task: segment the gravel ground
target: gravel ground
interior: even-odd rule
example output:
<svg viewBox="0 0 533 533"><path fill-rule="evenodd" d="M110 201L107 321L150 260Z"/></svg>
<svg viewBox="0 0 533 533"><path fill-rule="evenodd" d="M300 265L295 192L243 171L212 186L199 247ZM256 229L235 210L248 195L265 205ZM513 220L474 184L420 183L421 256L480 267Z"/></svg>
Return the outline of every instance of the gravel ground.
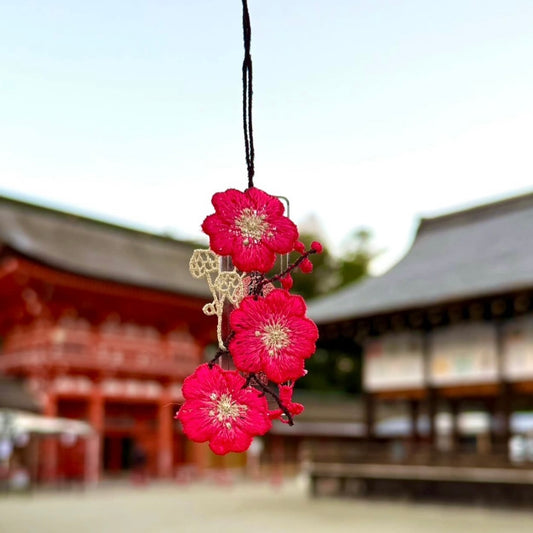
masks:
<svg viewBox="0 0 533 533"><path fill-rule="evenodd" d="M84 491L40 492L29 495L0 495L0 533L7 533L189 533L239 533L243 532L274 533L352 532L361 533L501 533L508 531L533 531L533 512L437 505L398 503L324 498L310 499L302 482L288 481L277 487L267 483L238 483L231 485L217 485L201 483L187 485L107 486Z"/></svg>

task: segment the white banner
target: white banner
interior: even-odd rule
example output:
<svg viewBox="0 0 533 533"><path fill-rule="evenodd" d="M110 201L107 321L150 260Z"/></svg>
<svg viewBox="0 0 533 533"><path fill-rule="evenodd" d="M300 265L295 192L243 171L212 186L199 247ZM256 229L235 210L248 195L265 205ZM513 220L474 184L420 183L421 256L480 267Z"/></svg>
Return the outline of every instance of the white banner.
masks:
<svg viewBox="0 0 533 533"><path fill-rule="evenodd" d="M430 336L430 383L437 386L442 385L483 384L497 382L499 377L497 350L496 330L491 323L469 323L440 328L433 331Z"/></svg>
<svg viewBox="0 0 533 533"><path fill-rule="evenodd" d="M520 381L533 378L533 316L530 315L513 319L504 325L503 332L503 372L506 379L510 381Z"/></svg>
<svg viewBox="0 0 533 533"><path fill-rule="evenodd" d="M416 332L406 332L395 334L388 334L367 343L364 352L364 389L369 391L414 389L424 387L423 339L421 334Z"/></svg>

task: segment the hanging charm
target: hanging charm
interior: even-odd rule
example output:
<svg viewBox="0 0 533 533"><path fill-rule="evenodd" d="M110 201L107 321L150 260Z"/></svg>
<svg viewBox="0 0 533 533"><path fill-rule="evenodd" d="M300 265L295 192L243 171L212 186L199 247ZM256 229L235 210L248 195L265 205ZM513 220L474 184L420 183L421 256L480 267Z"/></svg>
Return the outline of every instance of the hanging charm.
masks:
<svg viewBox="0 0 533 533"><path fill-rule="evenodd" d="M185 434L195 442L208 442L212 451L218 454L246 451L255 436L266 434L276 419L293 426L293 418L304 410L303 405L291 401L295 382L306 374L305 361L315 353L318 330L314 322L306 316L306 304L301 296L289 293L293 285L291 274L296 267L306 274L312 271L311 255L322 252L321 244L314 241L308 251L300 241L297 227L285 214L285 209L280 199L254 187L254 153L252 119L252 64L250 52L251 31L247 3L243 0L243 25L245 56L243 63L243 123L248 181L248 188L242 192L233 188L213 195L212 202L215 212L205 217L202 228L209 238L209 250L195 250L190 262L190 273L196 278L206 278L213 300L202 308L206 315L217 316L217 330L218 350L213 360L198 367L195 372L184 380L182 391L185 401L175 417L182 423ZM235 370L225 370L216 363L223 357L231 358ZM283 266L279 274L270 274L278 258ZM234 267L229 271L222 269L221 264L228 259ZM299 255L290 265L286 258L291 252ZM275 408L270 409L267 397Z"/></svg>
<svg viewBox="0 0 533 533"><path fill-rule="evenodd" d="M243 278L245 274L239 274L235 268L231 271L225 271L221 270L221 260L212 250L196 249L189 263L189 269L192 276L198 279L206 277L210 291L213 297L213 301L203 306L203 313L209 316L217 315L217 338L219 349L226 350L222 338L222 324L224 312L224 307L226 302L237 307L244 296Z"/></svg>

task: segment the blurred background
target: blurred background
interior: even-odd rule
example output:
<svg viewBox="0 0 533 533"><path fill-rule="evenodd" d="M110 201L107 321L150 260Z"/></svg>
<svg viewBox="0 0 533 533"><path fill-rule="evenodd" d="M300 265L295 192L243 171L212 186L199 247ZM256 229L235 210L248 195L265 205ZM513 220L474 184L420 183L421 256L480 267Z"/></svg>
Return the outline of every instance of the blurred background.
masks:
<svg viewBox="0 0 533 533"><path fill-rule="evenodd" d="M321 337L307 376L298 383L295 398L307 407L292 428L279 423L245 453L216 457L204 446L187 441L173 417L181 400L182 379L213 354L217 324L201 310L212 297L206 284L189 276L188 262L194 248L208 246L199 225L214 210L209 201L214 192L247 186L241 120L242 4L238 2L40 2L0 2L0 413L0 496L40 489L141 486L162 482L182 487L253 482L279 488L287 482L303 499L321 496L528 506L533 496L533 206L531 142L533 75L531 70L533 5L529 2L446 2L292 1L251 2L256 187L290 199L290 217L298 224L303 242L319 240L325 245L311 275L295 274L294 290L307 298L310 317L318 323Z"/></svg>

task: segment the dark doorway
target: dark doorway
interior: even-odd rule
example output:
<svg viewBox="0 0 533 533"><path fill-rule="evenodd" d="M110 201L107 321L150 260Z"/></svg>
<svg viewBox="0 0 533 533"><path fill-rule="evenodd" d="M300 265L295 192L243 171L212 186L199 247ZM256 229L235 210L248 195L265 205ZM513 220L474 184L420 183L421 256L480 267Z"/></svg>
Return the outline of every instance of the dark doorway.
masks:
<svg viewBox="0 0 533 533"><path fill-rule="evenodd" d="M131 436L109 435L104 438L103 461L104 470L109 473L118 473L130 470L132 466L132 461L134 445L134 440Z"/></svg>

